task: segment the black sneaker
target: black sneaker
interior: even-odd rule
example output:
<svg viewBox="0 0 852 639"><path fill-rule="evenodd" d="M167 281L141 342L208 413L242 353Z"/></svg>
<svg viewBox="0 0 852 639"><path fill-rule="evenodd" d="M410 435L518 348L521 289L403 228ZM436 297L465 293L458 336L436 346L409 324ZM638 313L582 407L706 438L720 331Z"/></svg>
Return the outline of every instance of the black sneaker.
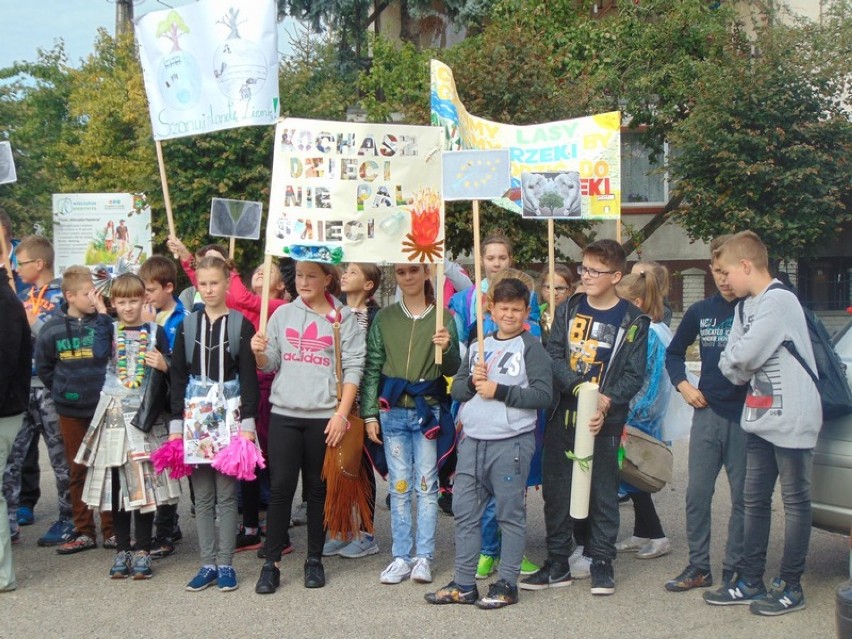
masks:
<svg viewBox="0 0 852 639"><path fill-rule="evenodd" d="M273 561L266 561L262 568L260 576L255 587L256 594L273 594L277 589L280 584L280 569L275 566Z"/></svg>
<svg viewBox="0 0 852 639"><path fill-rule="evenodd" d="M476 603L479 598L478 588L474 585L471 589L463 590L456 582L452 581L449 584L432 593L427 593L424 597L427 602L438 605L447 604L465 604L470 605Z"/></svg>
<svg viewBox="0 0 852 639"><path fill-rule="evenodd" d="M453 494L448 492L446 493L441 493L438 498L437 502L440 509L443 513L449 516L454 516L453 509Z"/></svg>
<svg viewBox="0 0 852 639"><path fill-rule="evenodd" d="M500 608L517 603L519 601L518 588L510 584L505 579L500 579L490 585L487 595L476 601L475 604L479 609L495 609Z"/></svg>
<svg viewBox="0 0 852 639"><path fill-rule="evenodd" d="M316 557L308 557L304 566L304 584L306 588L321 588L325 586L325 578L324 569L320 558Z"/></svg>
<svg viewBox="0 0 852 639"><path fill-rule="evenodd" d="M696 588L703 588L712 586L713 582L711 571L707 570L703 570L690 564L683 570L681 574L665 583L666 590L673 592L684 592Z"/></svg>
<svg viewBox="0 0 852 639"><path fill-rule="evenodd" d="M596 595L609 595L614 594L615 590L614 571L610 560L602 559L593 559L590 567L591 585L591 594Z"/></svg>
<svg viewBox="0 0 852 639"><path fill-rule="evenodd" d="M766 588L761 580L752 585L748 584L741 576L734 584L726 585L715 591L704 593L703 598L705 602L711 605L749 605L754 601L763 598L766 594Z"/></svg>
<svg viewBox="0 0 852 639"><path fill-rule="evenodd" d="M262 540L259 534L247 534L244 527L241 525L239 531L236 536L235 547L235 552L239 552L260 549L262 548L263 544Z"/></svg>
<svg viewBox="0 0 852 639"><path fill-rule="evenodd" d="M801 584L789 585L779 578L775 578L767 594L762 598L750 602L750 610L753 614L765 616L777 616L804 609L806 606Z"/></svg>
<svg viewBox="0 0 852 639"><path fill-rule="evenodd" d="M563 587L571 585L572 581L569 563L547 559L538 571L523 580L519 583L519 588L527 590L539 590L549 588Z"/></svg>
<svg viewBox="0 0 852 639"><path fill-rule="evenodd" d="M149 555L153 559L160 559L169 556L175 552L175 545L173 539L169 537L157 537L153 540Z"/></svg>

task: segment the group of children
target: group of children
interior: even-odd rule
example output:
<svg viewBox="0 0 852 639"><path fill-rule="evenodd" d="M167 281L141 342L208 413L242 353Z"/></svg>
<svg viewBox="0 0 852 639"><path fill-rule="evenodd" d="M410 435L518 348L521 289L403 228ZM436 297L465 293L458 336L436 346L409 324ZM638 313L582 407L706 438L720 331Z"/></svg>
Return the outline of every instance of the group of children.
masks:
<svg viewBox="0 0 852 639"><path fill-rule="evenodd" d="M29 405L56 411L69 471L70 512L60 499L60 555L96 547L95 517L81 496L90 469L74 460L93 419L129 419L139 408L156 369L170 379L170 405L158 421L170 439L183 439L188 404L216 394L239 405L232 433L258 444L267 460L269 488L265 545L260 542L260 482L241 482L201 463L190 474L202 564L186 590L235 590L234 551L257 548L264 559L255 589L258 594L273 594L281 583L281 556L293 550L287 529L300 475L307 514L306 588L325 586L323 555L358 557L379 552L371 527L342 539L326 538L323 513L327 490L321 472L327 448L341 444L354 407L365 421L367 442L362 463L388 476L393 560L379 576L381 583L431 582L440 493L452 494L456 557L453 581L425 597L432 604L463 603L494 609L518 602L518 589L535 590L569 585L573 578L589 577L592 595L615 593L613 562L618 551L651 558L671 551L649 494L620 483L618 457L625 424L659 438L672 386L694 407L686 507L689 566L664 586L674 592L713 585L709 557L710 507L716 475L724 464L731 485L732 509L721 589L704 594L708 604L749 604L756 614L781 614L805 606L801 588L810 524L809 466L821 418L817 391L780 343L790 339L810 364L814 363L802 312L792 292L772 287L765 246L748 231L714 241L711 265L719 293L688 309L674 337L666 324L667 275L659 264L642 262L628 275L624 250L613 240L599 240L584 248L576 292L573 273L561 266L552 282L545 273L538 294L547 300L552 286L557 308L541 305L528 277L511 269L511 245L498 235L482 243L486 281L455 293L439 326L429 265L400 263L394 269L399 301L379 310L374 300L382 274L373 264L350 264L342 273L327 263L295 262L292 282L274 270L269 325L260 328L262 270L247 290L222 247L209 246L193 257L175 236L168 240L194 285L185 307L177 299L175 262L158 255L114 281L109 299L118 319L111 319L86 267L66 268L56 296L52 248L45 238L26 237L16 249L17 272L29 289L21 295L34 343L33 377L44 385L30 390ZM152 557L170 553L180 532L173 502L133 515L135 543L131 541L131 512L117 468L112 468L112 501L99 512L103 545L117 550L110 577L150 578ZM589 518L581 523L570 516L571 459L577 425L577 387L587 381L599 385L599 402L588 426L594 436ZM779 474L787 517L786 540L780 575L767 590L763 584L771 494ZM542 483L547 556L539 567L525 557L527 483ZM620 490L632 499L636 515L633 536L618 542ZM684 353L699 336L703 371L697 388L686 378ZM14 587L10 556L4 551L0 589ZM499 578L480 596L475 581L489 576L496 566ZM476 330L476 306L486 315L481 341ZM0 437L9 410L0 409ZM241 493L244 522L237 520ZM374 480L369 505L375 511Z"/></svg>

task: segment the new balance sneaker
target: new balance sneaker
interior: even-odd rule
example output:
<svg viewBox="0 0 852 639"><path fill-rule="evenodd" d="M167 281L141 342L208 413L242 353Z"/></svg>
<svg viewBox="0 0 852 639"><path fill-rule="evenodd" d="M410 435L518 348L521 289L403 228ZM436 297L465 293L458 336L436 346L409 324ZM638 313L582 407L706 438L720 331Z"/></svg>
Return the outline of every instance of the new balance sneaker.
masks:
<svg viewBox="0 0 852 639"><path fill-rule="evenodd" d="M754 584L748 584L743 578L739 578L735 583L723 586L718 590L704 593L703 598L705 602L711 605L749 605L753 601L763 598L766 594L766 589L761 579Z"/></svg>
<svg viewBox="0 0 852 639"><path fill-rule="evenodd" d="M531 561L525 556L523 556L520 568L520 575L525 576L532 575L540 569L540 566L536 564Z"/></svg>
<svg viewBox="0 0 852 639"><path fill-rule="evenodd" d="M324 543L322 554L326 557L338 555L342 550L350 544L350 540L347 538L337 538L331 537Z"/></svg>
<svg viewBox="0 0 852 639"><path fill-rule="evenodd" d="M155 537L152 544L150 552L152 559L158 559L166 557L174 553L175 551L175 546L174 539L169 537Z"/></svg>
<svg viewBox="0 0 852 639"><path fill-rule="evenodd" d="M519 588L527 590L537 590L568 586L572 583L572 577L569 565L563 562L547 559L539 570L535 573L524 579L519 584Z"/></svg>
<svg viewBox="0 0 852 639"><path fill-rule="evenodd" d="M151 567L151 560L150 553L145 551L137 551L133 554L133 558L130 576L135 580L141 580L150 579L153 575L153 571Z"/></svg>
<svg viewBox="0 0 852 639"><path fill-rule="evenodd" d="M236 573L233 567L229 565L223 565L217 567L217 586L220 591L224 592L233 591L238 588L238 583Z"/></svg>
<svg viewBox="0 0 852 639"><path fill-rule="evenodd" d="M320 557L313 557L309 556L306 560L304 566L304 584L305 588L323 588L326 583L323 564Z"/></svg>
<svg viewBox="0 0 852 639"><path fill-rule="evenodd" d="M578 544L569 559L569 568L574 579L586 579L590 577L591 558L584 555L584 546Z"/></svg>
<svg viewBox="0 0 852 639"><path fill-rule="evenodd" d="M79 534L67 542L58 546L56 550L58 554L63 555L73 554L87 550L97 548L97 544L95 540L87 535Z"/></svg>
<svg viewBox="0 0 852 639"><path fill-rule="evenodd" d="M272 594L276 591L280 584L280 569L276 567L273 561L267 560L263 565L260 576L255 587L255 592L262 595L267 594Z"/></svg>
<svg viewBox="0 0 852 639"><path fill-rule="evenodd" d="M197 592L204 590L217 582L218 576L218 572L215 567L207 566L202 566L196 575L187 585L185 589L188 591Z"/></svg>
<svg viewBox="0 0 852 639"><path fill-rule="evenodd" d="M117 549L117 541L115 535L104 538L101 546L105 549Z"/></svg>
<svg viewBox="0 0 852 639"><path fill-rule="evenodd" d="M765 616L777 616L804 609L806 605L802 589L800 584L790 585L777 577L772 583L767 594L762 598L750 602L750 610L753 614Z"/></svg>
<svg viewBox="0 0 852 639"><path fill-rule="evenodd" d="M609 595L614 594L615 590L614 572L611 561L604 559L592 559L590 570L591 582L591 594L596 595Z"/></svg>
<svg viewBox="0 0 852 639"><path fill-rule="evenodd" d="M405 559L397 557L391 563L380 575L380 583L389 585L398 584L410 577L412 570L411 563Z"/></svg>
<svg viewBox="0 0 852 639"><path fill-rule="evenodd" d="M424 597L428 603L439 605L448 604L462 604L471 605L477 602L479 595L476 584L466 589L458 585L455 581L451 581L449 584L432 593L427 593Z"/></svg>
<svg viewBox="0 0 852 639"><path fill-rule="evenodd" d="M341 557L353 559L360 558L379 553L379 547L373 535L362 533L355 539L337 553Z"/></svg>
<svg viewBox="0 0 852 639"><path fill-rule="evenodd" d="M518 587L510 584L505 579L500 579L490 585L487 595L474 602L478 609L492 609L501 608L519 602Z"/></svg>
<svg viewBox="0 0 852 639"><path fill-rule="evenodd" d="M411 580L417 583L431 583L433 580L431 570L431 565L430 560L424 557L418 557L413 560L410 576Z"/></svg>
<svg viewBox="0 0 852 639"><path fill-rule="evenodd" d="M59 520L54 522L45 534L37 540L37 546L44 547L56 546L67 542L73 539L75 532L73 523L67 520Z"/></svg>
<svg viewBox="0 0 852 639"><path fill-rule="evenodd" d="M488 555L480 554L477 566L475 577L478 580L482 580L487 579L490 575L494 573L499 563L499 559Z"/></svg>
<svg viewBox="0 0 852 639"><path fill-rule="evenodd" d="M33 509L27 506L19 506L16 512L17 522L19 526L26 526L34 524L35 519Z"/></svg>
<svg viewBox="0 0 852 639"><path fill-rule="evenodd" d="M676 577L666 582L664 587L670 592L684 592L696 588L704 588L712 586L713 582L711 571L702 569L690 564Z"/></svg>
<svg viewBox="0 0 852 639"><path fill-rule="evenodd" d="M671 550L671 545L670 541L666 536L658 539L652 539L636 553L637 559L651 559L660 557L668 554Z"/></svg>
<svg viewBox="0 0 852 639"><path fill-rule="evenodd" d="M132 553L125 551L119 551L116 555L112 566L109 572L110 579L126 579L130 575L132 563Z"/></svg>
<svg viewBox="0 0 852 639"><path fill-rule="evenodd" d="M632 536L616 543L615 548L617 552L625 553L630 552L637 552L644 548L651 540L647 538Z"/></svg>
<svg viewBox="0 0 852 639"><path fill-rule="evenodd" d="M262 541L260 536L257 532L253 534L248 534L244 526L240 526L239 531L236 536L235 547L235 552L239 552L259 549L262 545Z"/></svg>
<svg viewBox="0 0 852 639"><path fill-rule="evenodd" d="M307 524L307 503L303 501L291 514L291 526L298 526Z"/></svg>

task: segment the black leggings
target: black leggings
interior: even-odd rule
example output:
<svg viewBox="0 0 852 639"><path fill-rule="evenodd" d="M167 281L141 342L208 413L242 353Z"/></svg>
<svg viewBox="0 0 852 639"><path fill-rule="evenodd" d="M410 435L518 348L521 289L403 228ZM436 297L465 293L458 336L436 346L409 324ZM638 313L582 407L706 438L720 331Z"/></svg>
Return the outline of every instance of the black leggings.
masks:
<svg viewBox="0 0 852 639"><path fill-rule="evenodd" d="M121 493L119 474L124 469L112 468L112 504L113 526L118 551L131 551L133 548L131 544L131 512L134 520L136 539L135 549L149 552L152 544L152 535L154 520L154 512L142 514L138 509L130 512L123 509L123 505L119 504Z"/></svg>
<svg viewBox="0 0 852 639"><path fill-rule="evenodd" d="M326 447L324 431L329 419L307 419L283 416L272 413L270 421L268 451L271 490L267 515L267 559L279 561L284 547L288 540L288 531L293 500L301 471L307 505L307 553L309 557L321 557L325 540L324 519L323 513L327 488L321 476Z"/></svg>
<svg viewBox="0 0 852 639"><path fill-rule="evenodd" d="M634 505L635 522L634 525L634 536L642 538L659 539L665 536L656 510L650 493L641 491L639 492L630 492L629 495Z"/></svg>

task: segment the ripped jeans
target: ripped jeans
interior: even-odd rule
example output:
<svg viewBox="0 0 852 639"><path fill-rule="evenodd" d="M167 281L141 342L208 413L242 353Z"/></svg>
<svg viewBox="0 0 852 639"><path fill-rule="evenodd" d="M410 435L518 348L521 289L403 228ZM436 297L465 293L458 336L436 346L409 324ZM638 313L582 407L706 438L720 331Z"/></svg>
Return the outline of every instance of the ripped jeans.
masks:
<svg viewBox="0 0 852 639"><path fill-rule="evenodd" d="M434 555L438 508L437 503L438 491L437 446L436 440L428 440L421 432L416 410L396 407L382 414L381 426L390 487L391 505L392 553L395 558L412 559L412 546L415 551L413 556L432 559ZM417 490L417 520L416 543L412 531L412 493ZM439 417L439 407L433 407L434 416Z"/></svg>

